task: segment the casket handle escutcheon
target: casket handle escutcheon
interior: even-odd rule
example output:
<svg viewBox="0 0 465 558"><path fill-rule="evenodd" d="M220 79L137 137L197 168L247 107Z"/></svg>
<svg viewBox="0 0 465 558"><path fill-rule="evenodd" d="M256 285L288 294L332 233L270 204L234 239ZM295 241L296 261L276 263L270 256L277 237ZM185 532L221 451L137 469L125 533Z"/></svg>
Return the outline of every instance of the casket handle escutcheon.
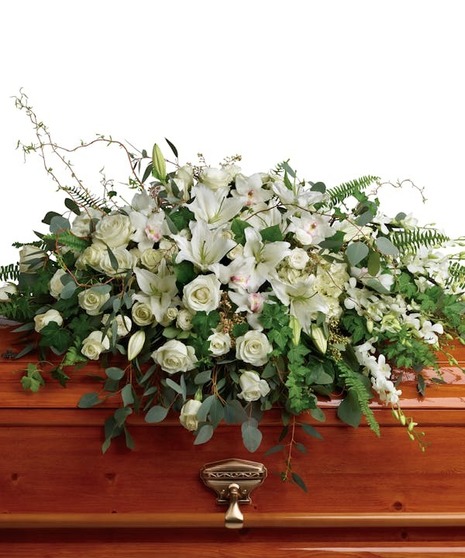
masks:
<svg viewBox="0 0 465 558"><path fill-rule="evenodd" d="M206 464L200 471L200 477L207 487L215 491L218 504L227 504L228 508L225 514L225 527L232 529L239 529L243 527L244 521L244 517L239 504L251 504L250 494L253 490L262 484L267 475L267 470L263 464L246 460L238 459L229 459Z"/></svg>

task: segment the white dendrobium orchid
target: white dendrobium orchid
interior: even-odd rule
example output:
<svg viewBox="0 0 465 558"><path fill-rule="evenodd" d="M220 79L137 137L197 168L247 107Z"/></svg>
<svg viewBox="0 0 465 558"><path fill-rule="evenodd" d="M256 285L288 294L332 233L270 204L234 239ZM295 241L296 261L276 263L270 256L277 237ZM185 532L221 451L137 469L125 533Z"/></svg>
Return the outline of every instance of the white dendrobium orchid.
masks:
<svg viewBox="0 0 465 558"><path fill-rule="evenodd" d="M141 252L152 248L155 243L159 243L163 236L169 234L169 229L166 223L165 214L163 211L153 213L148 216L141 212L132 211L129 216L132 224L136 230L132 236L132 240L136 241Z"/></svg>
<svg viewBox="0 0 465 558"><path fill-rule="evenodd" d="M233 195L241 200L242 205L249 207L255 207L257 204L268 201L272 196L272 192L263 188L262 175L257 173L247 177L241 174L236 175L235 182L236 191L233 192Z"/></svg>
<svg viewBox="0 0 465 558"><path fill-rule="evenodd" d="M297 240L304 246L316 245L325 240L325 238L333 236L335 232L329 223L329 218L316 214L305 214L300 217L291 216L291 223L290 230L294 232Z"/></svg>
<svg viewBox="0 0 465 558"><path fill-rule="evenodd" d="M237 244L220 229L210 230L208 226L204 221L192 222L190 225L192 236L190 240L180 235L172 235L180 250L176 258L176 263L186 260L194 263L201 271L214 270L218 262Z"/></svg>
<svg viewBox="0 0 465 558"><path fill-rule="evenodd" d="M171 305L173 297L177 294L176 277L168 272L165 261L161 261L157 274L144 269L136 268L134 270L138 284L142 292L150 298L148 300L153 314L157 321L161 322L165 313ZM146 296L140 297L137 294L133 296L133 300L144 302L148 301Z"/></svg>

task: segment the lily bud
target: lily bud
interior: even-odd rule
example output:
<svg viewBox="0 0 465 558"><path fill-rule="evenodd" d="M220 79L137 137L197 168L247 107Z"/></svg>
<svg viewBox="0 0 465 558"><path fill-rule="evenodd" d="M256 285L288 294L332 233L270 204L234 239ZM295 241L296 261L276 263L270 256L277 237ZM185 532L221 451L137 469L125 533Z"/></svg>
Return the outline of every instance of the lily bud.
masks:
<svg viewBox="0 0 465 558"><path fill-rule="evenodd" d="M152 152L152 172L153 176L159 180L164 183L166 182L166 163L162 153L158 145L154 144Z"/></svg>
<svg viewBox="0 0 465 558"><path fill-rule="evenodd" d="M128 360L133 360L138 356L142 349L145 342L145 330L139 330L131 336L129 340L128 347Z"/></svg>
<svg viewBox="0 0 465 558"><path fill-rule="evenodd" d="M321 327L312 324L311 329L311 336L314 343L317 349L323 354L325 354L327 349L327 339Z"/></svg>
<svg viewBox="0 0 465 558"><path fill-rule="evenodd" d="M299 322L295 316L291 315L290 318L290 326L292 330L293 334L293 341L294 345L298 345L300 341L301 330L301 326Z"/></svg>

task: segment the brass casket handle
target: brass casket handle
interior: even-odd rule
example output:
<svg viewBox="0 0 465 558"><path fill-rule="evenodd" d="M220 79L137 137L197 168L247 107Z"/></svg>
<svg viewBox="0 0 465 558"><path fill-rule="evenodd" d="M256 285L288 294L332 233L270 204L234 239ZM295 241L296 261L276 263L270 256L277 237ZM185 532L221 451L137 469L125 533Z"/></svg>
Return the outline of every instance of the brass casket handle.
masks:
<svg viewBox="0 0 465 558"><path fill-rule="evenodd" d="M243 528L244 519L239 504L251 504L250 492L263 483L267 475L267 471L263 464L245 460L237 459L230 459L207 464L201 469L200 474L201 478L205 485L216 492L217 496L217 502L221 504L228 504L228 509L225 515L225 527L234 529Z"/></svg>

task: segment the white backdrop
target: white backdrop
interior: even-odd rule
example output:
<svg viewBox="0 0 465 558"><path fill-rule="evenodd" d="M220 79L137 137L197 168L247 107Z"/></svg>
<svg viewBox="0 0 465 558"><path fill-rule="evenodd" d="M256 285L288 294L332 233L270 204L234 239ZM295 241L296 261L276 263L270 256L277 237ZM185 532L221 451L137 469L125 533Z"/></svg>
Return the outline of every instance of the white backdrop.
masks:
<svg viewBox="0 0 465 558"><path fill-rule="evenodd" d="M131 0L82 0L72 3L55 0L24 0L0 5L2 28L0 35L2 74L0 86L1 238L0 265L17 260L11 242L34 240L32 229L46 231L40 221L47 210L62 211L61 200L36 157L23 164L22 154L15 149L17 139L32 141L32 130L23 114L15 110L11 97L22 87L58 143L70 146L101 132L150 150L154 141L162 144L165 135L178 146L182 162L193 161L200 150L213 166L227 155L241 153L245 172L265 171L287 157L303 178L323 181L330 186L367 174L380 175L385 181L409 178L427 190L427 206L413 190L385 191L386 213L416 212L423 223L435 222L453 237L465 234L463 218L465 107L463 4L460 0L333 0L309 1ZM99 169L104 165L108 176L122 179L118 152L98 152L95 161L85 171L87 185L99 194Z"/></svg>

